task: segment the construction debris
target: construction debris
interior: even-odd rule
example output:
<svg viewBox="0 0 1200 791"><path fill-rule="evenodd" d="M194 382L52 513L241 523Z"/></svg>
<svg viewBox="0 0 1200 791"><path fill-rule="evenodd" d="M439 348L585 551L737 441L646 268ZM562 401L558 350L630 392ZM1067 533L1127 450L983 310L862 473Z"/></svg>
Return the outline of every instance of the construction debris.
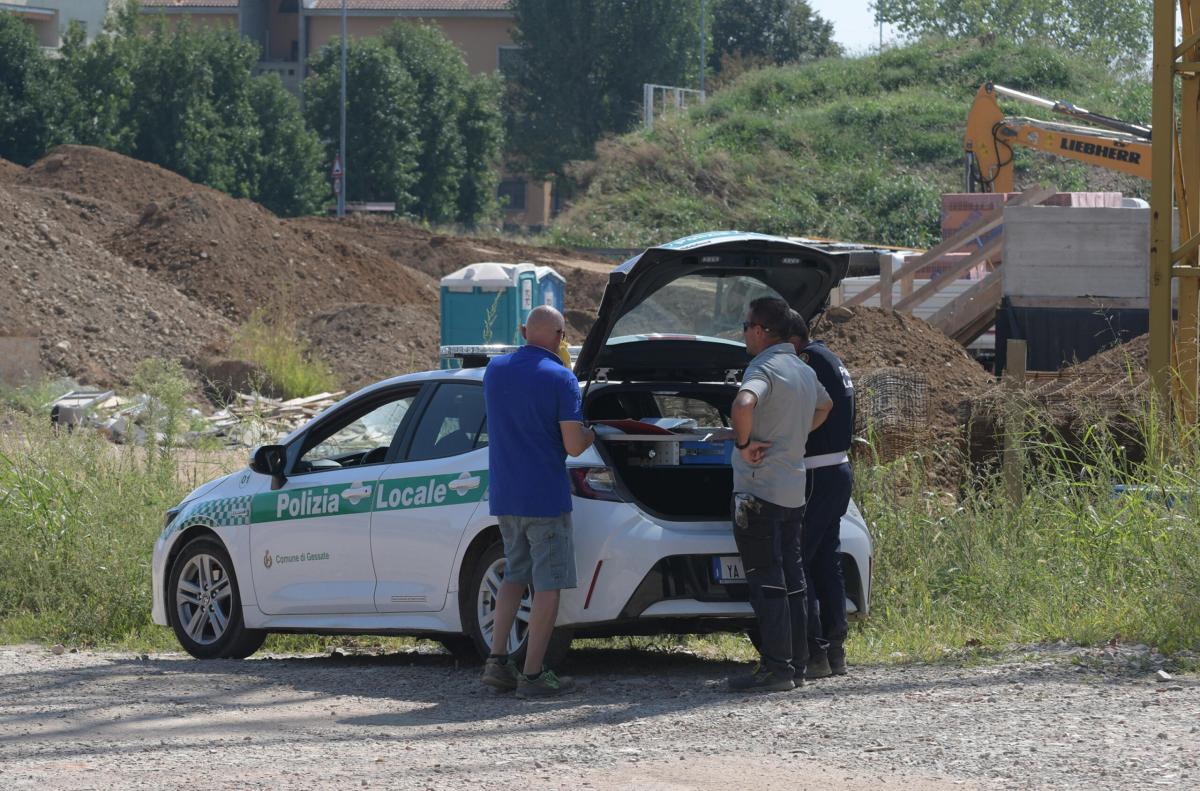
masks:
<svg viewBox="0 0 1200 791"><path fill-rule="evenodd" d="M255 394L237 394L233 403L206 418L210 429L204 435L223 439L227 445L237 447L253 447L274 442L310 420L322 411L336 403L346 392L338 391L283 401Z"/></svg>
<svg viewBox="0 0 1200 791"><path fill-rule="evenodd" d="M304 424L345 395L345 390L286 400L271 398L257 394L237 394L230 405L207 416L192 407L184 410L188 430L178 433L180 444L189 445L216 442L229 447L253 447L274 442ZM111 391L74 389L45 405L50 411L52 424L69 429L87 426L97 429L113 442L120 444L146 444L152 437L157 444L166 441L167 408L151 396L143 394L132 397L117 396Z"/></svg>

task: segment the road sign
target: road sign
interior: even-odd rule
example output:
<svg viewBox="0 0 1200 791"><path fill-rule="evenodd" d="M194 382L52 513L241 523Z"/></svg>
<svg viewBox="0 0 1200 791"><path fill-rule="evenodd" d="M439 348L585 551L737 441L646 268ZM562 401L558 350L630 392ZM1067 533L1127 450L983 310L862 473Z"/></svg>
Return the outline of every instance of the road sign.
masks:
<svg viewBox="0 0 1200 791"><path fill-rule="evenodd" d="M336 157L332 168L331 175L334 180L340 180L343 174L343 170L341 164L340 157Z"/></svg>

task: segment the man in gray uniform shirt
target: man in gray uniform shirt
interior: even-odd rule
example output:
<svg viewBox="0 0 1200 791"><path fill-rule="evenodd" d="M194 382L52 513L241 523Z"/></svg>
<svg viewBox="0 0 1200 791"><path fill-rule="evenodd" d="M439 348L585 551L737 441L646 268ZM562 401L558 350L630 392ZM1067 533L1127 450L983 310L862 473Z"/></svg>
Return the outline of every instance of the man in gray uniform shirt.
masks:
<svg viewBox="0 0 1200 791"><path fill-rule="evenodd" d="M760 298L751 302L743 329L747 351L753 356L733 405L731 419L738 451L732 461L734 480L733 518L735 538L747 580L750 601L759 625L761 663L750 676L730 678L729 687L738 691L781 691L793 689L807 661L806 591L801 552L801 537L805 499L805 448L809 431L824 422L833 404L812 370L798 358L788 338L791 323L788 304L777 298Z"/></svg>

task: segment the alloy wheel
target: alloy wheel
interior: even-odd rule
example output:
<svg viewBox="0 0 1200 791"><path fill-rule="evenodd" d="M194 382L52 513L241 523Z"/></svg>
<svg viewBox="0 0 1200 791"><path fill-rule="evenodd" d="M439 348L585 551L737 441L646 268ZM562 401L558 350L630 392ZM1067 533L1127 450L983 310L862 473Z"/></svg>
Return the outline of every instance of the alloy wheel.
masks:
<svg viewBox="0 0 1200 791"><path fill-rule="evenodd" d="M476 615L485 645L490 645L493 637L497 596L504 578L505 560L501 556L489 566L482 578L476 599L477 603ZM508 636L507 650L509 654L516 654L524 644L527 638L532 607L532 594L527 586Z"/></svg>
<svg viewBox="0 0 1200 791"><path fill-rule="evenodd" d="M177 619L190 639L201 645L210 645L220 639L228 627L232 613L233 591L230 578L225 568L217 558L208 554L198 554L188 560L179 577L176 588Z"/></svg>

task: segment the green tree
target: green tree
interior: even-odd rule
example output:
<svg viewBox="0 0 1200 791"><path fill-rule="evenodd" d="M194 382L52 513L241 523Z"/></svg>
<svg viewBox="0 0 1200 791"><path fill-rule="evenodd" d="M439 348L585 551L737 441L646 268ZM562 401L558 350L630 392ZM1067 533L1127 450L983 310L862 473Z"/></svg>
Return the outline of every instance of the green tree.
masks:
<svg viewBox="0 0 1200 791"><path fill-rule="evenodd" d="M424 110L419 103L416 83L393 50L378 39L364 39L350 42L347 49L347 198L358 200L394 201L398 213L408 213L417 208L418 163L421 145L415 120ZM311 75L304 84L305 114L308 124L324 143L326 164L332 163L339 145L340 67L340 40L334 39L320 49L310 63Z"/></svg>
<svg viewBox="0 0 1200 791"><path fill-rule="evenodd" d="M1136 69L1143 66L1151 47L1152 0L932 0L890 0L872 4L878 19L897 26L901 32L911 36L942 35L953 37L977 37L985 40L1004 39L1017 43L1035 40L1044 40L1075 51L1095 51L1119 60L1128 68Z"/></svg>
<svg viewBox="0 0 1200 791"><path fill-rule="evenodd" d="M699 0L512 0L514 40L523 48L510 75L511 83L508 94L512 151L521 167L535 176L562 172L566 161L592 157L596 141L603 135L626 131L635 123L645 83L692 86L698 82Z"/></svg>
<svg viewBox="0 0 1200 791"><path fill-rule="evenodd" d="M254 77L258 53L256 46L231 30L192 29L185 24L174 30L159 22L144 30L136 6L129 4L112 16L92 44L86 43L81 27L69 29L56 67L64 95L59 133L55 142L73 142L102 147L151 162L238 197L249 197L280 214L293 215L317 210L326 191L321 180L321 150L316 135L305 129L296 99L285 91L276 76Z"/></svg>
<svg viewBox="0 0 1200 791"><path fill-rule="evenodd" d="M712 11L712 54L709 64L718 71L726 57L735 57L754 63L779 65L841 54L841 48L833 39L833 24L814 12L807 0L718 0Z"/></svg>
<svg viewBox="0 0 1200 791"><path fill-rule="evenodd" d="M418 214L434 222L448 222L456 217L459 187L466 165L465 152L459 118L463 112L470 75L460 50L435 27L398 21L384 33L383 42L394 51L403 67L414 80L421 110L414 116L420 147L417 182L414 189Z"/></svg>
<svg viewBox="0 0 1200 791"><path fill-rule="evenodd" d="M138 51L137 20L126 7L109 18L102 33L89 44L82 26L73 21L65 34L56 67L59 75L64 97L60 107L61 119L57 142L71 142L125 152L132 150L133 127L130 115L133 92L133 67Z"/></svg>
<svg viewBox="0 0 1200 791"><path fill-rule="evenodd" d="M500 156L504 142L504 128L501 110L502 82L497 74L475 76L467 85L462 112L459 119L459 129L464 148L464 172L459 186L457 210L459 220L470 225L495 213L497 209L496 190L500 175Z"/></svg>
<svg viewBox="0 0 1200 791"><path fill-rule="evenodd" d="M173 31L160 21L138 41L132 42L129 126L132 133L128 154L143 160L153 162L191 179L239 197L251 197L252 171L259 135L250 101L250 87L257 56L257 46L230 29L193 29L185 22Z"/></svg>
<svg viewBox="0 0 1200 791"><path fill-rule="evenodd" d="M47 58L40 50L37 38L30 26L12 14L0 12L0 157L28 166L44 152L56 133L53 120L59 101L60 89Z"/></svg>
<svg viewBox="0 0 1200 791"><path fill-rule="evenodd" d="M296 99L285 89L277 74L256 77L251 87L250 101L256 116L256 123L261 133L256 158L251 170L254 177L252 193L255 201L283 216L296 216L317 212L328 197L331 190L322 173L323 151L318 136L306 127Z"/></svg>

